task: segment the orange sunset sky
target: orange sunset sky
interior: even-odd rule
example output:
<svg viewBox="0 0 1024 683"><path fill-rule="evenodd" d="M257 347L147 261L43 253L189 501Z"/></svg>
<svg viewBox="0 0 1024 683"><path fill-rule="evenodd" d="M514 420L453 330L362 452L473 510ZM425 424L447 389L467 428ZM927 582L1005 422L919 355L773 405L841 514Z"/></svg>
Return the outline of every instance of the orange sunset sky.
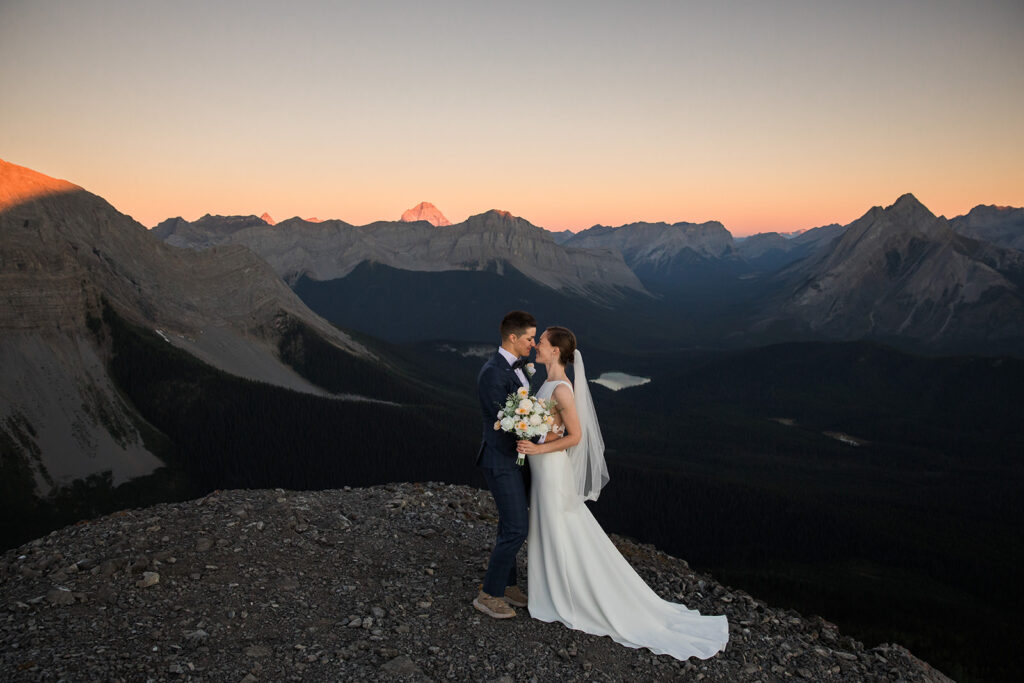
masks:
<svg viewBox="0 0 1024 683"><path fill-rule="evenodd" d="M0 0L0 158L80 184L149 227L172 215L192 220L206 213L338 218L357 224L392 218L421 201L434 202L454 223L491 208L501 208L555 231L638 221L721 221L736 235L847 222L910 191L935 212L952 218L979 204L1024 205L1024 1L957 2L937 0L731 2L468 2L192 2Z"/></svg>

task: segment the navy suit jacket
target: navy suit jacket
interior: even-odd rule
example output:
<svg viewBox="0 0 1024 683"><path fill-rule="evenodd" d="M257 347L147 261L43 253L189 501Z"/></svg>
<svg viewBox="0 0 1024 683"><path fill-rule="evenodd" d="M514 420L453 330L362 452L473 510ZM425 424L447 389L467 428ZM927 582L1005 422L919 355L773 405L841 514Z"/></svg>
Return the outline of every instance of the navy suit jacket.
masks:
<svg viewBox="0 0 1024 683"><path fill-rule="evenodd" d="M497 418L497 412L504 406L507 396L523 386L521 381L507 361L498 351L483 365L478 375L477 386L482 418L483 438L477 458L477 465L497 469L519 468L515 463L518 456L516 449L516 438L512 434L494 429L493 425Z"/></svg>

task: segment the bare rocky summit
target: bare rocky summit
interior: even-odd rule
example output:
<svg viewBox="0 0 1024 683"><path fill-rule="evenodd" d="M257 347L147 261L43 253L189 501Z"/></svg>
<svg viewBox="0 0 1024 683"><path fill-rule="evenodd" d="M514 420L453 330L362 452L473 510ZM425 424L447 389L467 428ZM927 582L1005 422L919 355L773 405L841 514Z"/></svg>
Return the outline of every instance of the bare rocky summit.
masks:
<svg viewBox="0 0 1024 683"><path fill-rule="evenodd" d="M427 202L422 202L414 207L405 211L399 219L403 222L425 221L436 227L452 225L450 222L439 209L431 203Z"/></svg>
<svg viewBox="0 0 1024 683"><path fill-rule="evenodd" d="M243 490L214 492L198 500L125 511L65 528L5 553L0 561L3 615L0 619L0 676L9 681L62 680L159 681L526 680L883 681L949 681L897 644L867 649L826 621L775 608L692 570L686 562L616 535L611 540L659 595L708 613L728 615L731 639L726 651L709 660L680 661L530 618L524 609L513 620L493 621L470 607L493 541L495 511L488 493L466 487L429 483L325 491Z"/></svg>

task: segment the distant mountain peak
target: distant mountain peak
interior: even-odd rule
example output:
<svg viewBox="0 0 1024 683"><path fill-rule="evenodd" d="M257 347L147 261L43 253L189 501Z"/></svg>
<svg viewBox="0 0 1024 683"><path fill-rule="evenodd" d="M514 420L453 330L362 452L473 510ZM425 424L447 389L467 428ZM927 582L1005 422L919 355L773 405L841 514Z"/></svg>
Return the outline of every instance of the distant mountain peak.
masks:
<svg viewBox="0 0 1024 683"><path fill-rule="evenodd" d="M426 221L437 227L452 225L450 222L436 206L428 202L421 202L421 203L403 213L400 220L404 222Z"/></svg>
<svg viewBox="0 0 1024 683"><path fill-rule="evenodd" d="M259 218L266 223L272 226L276 224L275 220L271 216L269 213L265 212Z"/></svg>
<svg viewBox="0 0 1024 683"><path fill-rule="evenodd" d="M874 206L861 218L851 223L845 237L848 243L852 244L863 234L908 235L916 233L926 235L933 239L942 239L950 232L944 218L939 218L933 213L912 194L908 193L901 196L891 205L886 207Z"/></svg>
<svg viewBox="0 0 1024 683"><path fill-rule="evenodd" d="M547 234L544 230L535 226L525 219L517 216L506 210L491 209L483 213L470 216L462 225L485 231L494 230L537 230Z"/></svg>
<svg viewBox="0 0 1024 683"><path fill-rule="evenodd" d="M934 217L933 213L911 193L906 193L898 198L895 203L885 209L888 211L893 211L906 214L913 213L919 213L923 212L930 216Z"/></svg>
<svg viewBox="0 0 1024 683"><path fill-rule="evenodd" d="M892 206L895 207L904 204L915 204L923 206L919 200L911 193L906 193L901 195Z"/></svg>

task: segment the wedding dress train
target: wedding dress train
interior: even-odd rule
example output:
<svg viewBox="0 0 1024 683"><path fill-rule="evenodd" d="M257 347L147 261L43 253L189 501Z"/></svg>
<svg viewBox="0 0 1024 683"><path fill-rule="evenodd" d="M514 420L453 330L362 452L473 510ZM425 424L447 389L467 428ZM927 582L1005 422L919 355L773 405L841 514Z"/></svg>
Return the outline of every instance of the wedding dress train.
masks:
<svg viewBox="0 0 1024 683"><path fill-rule="evenodd" d="M728 624L725 616L705 616L682 605L662 600L639 576L615 547L586 506L573 491L569 456L565 450L530 456L531 484L528 540L528 609L532 617L547 622L558 621L571 628L612 639L630 648L646 648L657 654L667 654L681 660L694 656L705 659L724 649L728 640ZM537 395L541 398L549 398L558 382L546 382Z"/></svg>

